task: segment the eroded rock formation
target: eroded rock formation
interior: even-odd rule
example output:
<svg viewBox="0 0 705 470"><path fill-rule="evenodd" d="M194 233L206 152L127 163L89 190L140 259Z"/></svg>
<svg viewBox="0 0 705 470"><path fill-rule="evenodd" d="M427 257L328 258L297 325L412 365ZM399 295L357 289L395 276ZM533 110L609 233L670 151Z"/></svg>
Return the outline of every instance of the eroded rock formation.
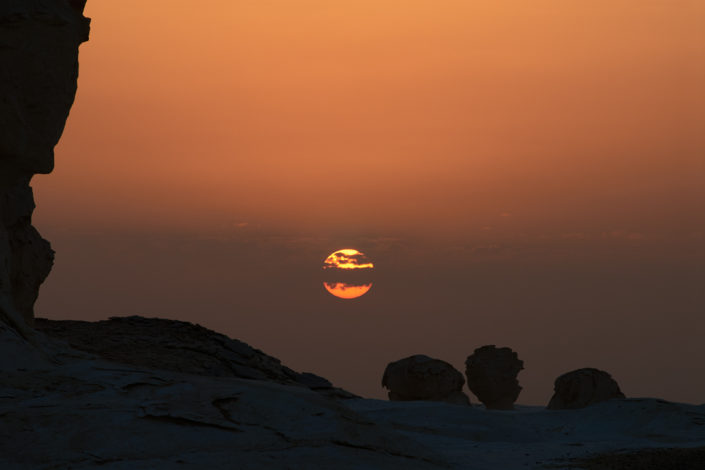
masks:
<svg viewBox="0 0 705 470"><path fill-rule="evenodd" d="M384 372L382 380L382 386L387 388L389 399L393 401L408 401L417 400L440 401L457 404L470 405L468 397L461 391L465 381L460 372L447 362L422 355L414 355L388 364Z"/></svg>
<svg viewBox="0 0 705 470"><path fill-rule="evenodd" d="M546 408L555 410L583 408L596 403L613 399L621 399L625 397L616 381L607 372L593 368L584 368L569 372L558 377L554 383L554 394Z"/></svg>
<svg viewBox="0 0 705 470"><path fill-rule="evenodd" d="M513 409L513 405L522 389L517 379L517 375L523 368L523 361L519 360L517 354L507 347L497 348L493 345L488 345L476 349L472 355L466 359L466 375L469 388L485 406L488 409L495 409L504 410Z"/></svg>
<svg viewBox="0 0 705 470"><path fill-rule="evenodd" d="M25 337L31 336L30 327L33 321L33 308L40 286L50 271L53 261L53 252L48 242L43 240L31 223L34 201L29 183L34 174L51 172L54 166L54 146L58 143L75 96L77 86L79 45L88 39L89 20L83 16L84 0L20 0L0 2L0 321L10 325Z"/></svg>

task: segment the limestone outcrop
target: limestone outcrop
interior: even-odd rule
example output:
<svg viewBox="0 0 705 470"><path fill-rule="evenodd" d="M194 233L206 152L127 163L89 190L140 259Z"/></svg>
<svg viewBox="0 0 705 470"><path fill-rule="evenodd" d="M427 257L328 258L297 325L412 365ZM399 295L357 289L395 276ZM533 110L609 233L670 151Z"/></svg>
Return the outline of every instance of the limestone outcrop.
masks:
<svg viewBox="0 0 705 470"><path fill-rule="evenodd" d="M51 172L54 165L54 146L58 143L76 93L78 72L78 49L80 44L88 39L89 20L82 15L86 0L24 0L0 2L0 322L10 325L25 337L32 336L33 308L40 286L50 271L53 261L53 252L48 242L43 240L31 223L34 201L29 183L34 174Z"/></svg>
<svg viewBox="0 0 705 470"><path fill-rule="evenodd" d="M498 348L493 345L487 345L477 349L466 359L466 375L469 388L485 406L488 409L508 410L513 409L513 405L517 399L522 388L517 379L517 375L523 368L523 362L518 358L517 354L507 347Z"/></svg>
<svg viewBox="0 0 705 470"><path fill-rule="evenodd" d="M299 373L281 364L280 360L252 347L245 343L192 323L165 319L131 316L127 317L113 317L108 320L95 322L79 321L58 321L39 318L35 320L36 329L53 338L66 341L72 348L92 354L107 360L132 366L201 376L238 378L274 382L285 385L302 386L334 398L355 398L353 394L335 387L326 379L311 373Z"/></svg>
<svg viewBox="0 0 705 470"><path fill-rule="evenodd" d="M424 355L415 355L388 364L384 372L381 385L389 390L388 396L391 401L411 401L416 400L439 401L457 404L469 405L470 401L462 390L465 381L461 373L448 363L438 359L434 359Z"/></svg>
<svg viewBox="0 0 705 470"><path fill-rule="evenodd" d="M613 399L622 399L626 397L620 389L618 384L608 372L593 368L583 368L566 373L558 377L554 383L554 394L546 408L554 410L583 408L596 403Z"/></svg>

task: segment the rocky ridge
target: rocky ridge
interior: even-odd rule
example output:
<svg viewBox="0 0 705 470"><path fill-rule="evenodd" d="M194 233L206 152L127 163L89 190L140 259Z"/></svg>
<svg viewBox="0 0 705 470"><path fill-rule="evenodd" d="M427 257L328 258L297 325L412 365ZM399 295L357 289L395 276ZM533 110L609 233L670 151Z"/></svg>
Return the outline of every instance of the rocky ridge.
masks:
<svg viewBox="0 0 705 470"><path fill-rule="evenodd" d="M60 321L37 318L34 324L38 330L53 338L63 340L72 348L95 355L106 360L137 367L211 377L229 377L274 382L284 385L303 386L334 398L355 398L354 394L333 386L328 380L312 373L299 373L281 364L280 360L237 340L192 323L165 319L132 316L128 317L113 317L108 320L95 322L77 321Z"/></svg>

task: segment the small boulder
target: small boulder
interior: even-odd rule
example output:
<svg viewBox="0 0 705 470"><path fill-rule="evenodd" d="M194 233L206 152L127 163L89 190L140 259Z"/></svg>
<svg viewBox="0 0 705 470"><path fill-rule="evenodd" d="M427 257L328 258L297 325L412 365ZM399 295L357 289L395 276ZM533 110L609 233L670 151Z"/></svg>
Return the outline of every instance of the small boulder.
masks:
<svg viewBox="0 0 705 470"><path fill-rule="evenodd" d="M523 361L519 360L517 354L507 347L497 348L493 345L488 345L476 349L472 355L466 359L466 375L469 388L485 406L487 409L508 410L513 409L513 405L519 395L522 388L519 384L517 378L518 373L523 369Z"/></svg>
<svg viewBox="0 0 705 470"><path fill-rule="evenodd" d="M389 401L410 401L417 400L446 402L455 404L470 405L469 397L461 391L465 381L461 373L448 363L438 359L434 359L424 355L414 355L388 364L382 377L382 386L388 389Z"/></svg>
<svg viewBox="0 0 705 470"><path fill-rule="evenodd" d="M554 394L546 408L554 410L583 408L592 404L612 399L621 399L625 398L616 381L607 372L593 368L583 368L566 373L558 377L554 383Z"/></svg>

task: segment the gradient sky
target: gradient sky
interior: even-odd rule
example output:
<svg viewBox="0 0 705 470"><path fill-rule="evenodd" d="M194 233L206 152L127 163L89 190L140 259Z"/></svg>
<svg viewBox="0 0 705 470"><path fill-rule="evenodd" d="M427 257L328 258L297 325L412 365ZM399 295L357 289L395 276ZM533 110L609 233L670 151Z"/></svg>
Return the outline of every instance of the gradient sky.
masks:
<svg viewBox="0 0 705 470"><path fill-rule="evenodd" d="M81 47L78 97L56 155L56 172L33 179L38 206L34 222L58 252L55 269L43 289L37 308L40 317L96 320L113 315L141 314L198 322L273 354L295 369L315 372L354 392L382 398L381 375L386 363L419 352L449 361L462 370L465 357L484 344L513 347L525 362L520 403L546 404L557 374L589 365L610 371L628 396L652 396L697 403L705 401L705 107L705 3L697 0L500 1L432 0L237 0L183 1L89 0L85 15L93 17L91 41ZM327 254L346 246L363 250L375 262L376 282L369 294L352 302L332 298L322 288L320 267Z"/></svg>

